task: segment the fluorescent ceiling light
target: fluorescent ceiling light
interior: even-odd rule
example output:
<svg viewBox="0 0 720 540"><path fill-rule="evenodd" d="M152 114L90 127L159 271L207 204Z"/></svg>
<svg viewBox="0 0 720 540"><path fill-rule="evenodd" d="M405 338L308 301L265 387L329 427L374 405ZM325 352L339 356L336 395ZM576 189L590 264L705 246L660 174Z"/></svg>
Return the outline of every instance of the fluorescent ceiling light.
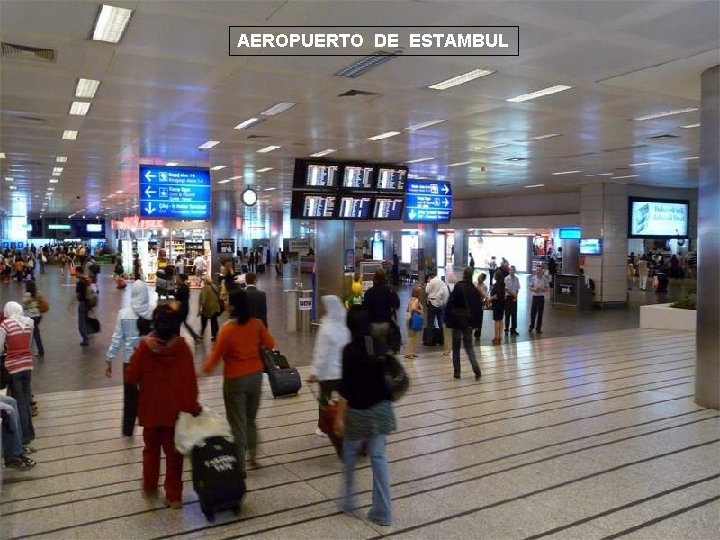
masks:
<svg viewBox="0 0 720 540"><path fill-rule="evenodd" d="M358 77L370 70L390 60L396 56L390 52L382 51L376 51L376 52L357 61L350 65L343 68L334 74L337 76L352 78Z"/></svg>
<svg viewBox="0 0 720 540"><path fill-rule="evenodd" d="M570 170L572 171L568 171L556 172L552 173L552 175L563 175L579 173L582 171L578 170Z"/></svg>
<svg viewBox="0 0 720 540"><path fill-rule="evenodd" d="M16 186L12 185L11 185L7 187L11 190L16 190Z"/></svg>
<svg viewBox="0 0 720 540"><path fill-rule="evenodd" d="M208 149L212 148L220 143L220 141L217 141L209 140L204 143L197 148L202 149Z"/></svg>
<svg viewBox="0 0 720 540"><path fill-rule="evenodd" d="M76 86L75 95L76 97L93 99L101 81L92 79L79 78Z"/></svg>
<svg viewBox="0 0 720 540"><path fill-rule="evenodd" d="M467 165L473 163L473 161L465 161L461 162L458 162L449 164L448 167L453 167Z"/></svg>
<svg viewBox="0 0 720 540"><path fill-rule="evenodd" d="M55 173L59 174L63 172L63 167L54 167L52 172Z"/></svg>
<svg viewBox="0 0 720 540"><path fill-rule="evenodd" d="M413 131L423 129L446 121L444 120L430 120L432 121L428 121L409 126L410 127L406 128L409 131Z"/></svg>
<svg viewBox="0 0 720 540"><path fill-rule="evenodd" d="M80 115L84 116L88 113L91 103L74 101L71 105L69 112L69 114L74 115Z"/></svg>
<svg viewBox="0 0 720 540"><path fill-rule="evenodd" d="M438 90L443 90L469 82L478 78L492 74L495 71L480 69L476 69L455 77L428 86L428 88Z"/></svg>
<svg viewBox="0 0 720 540"><path fill-rule="evenodd" d="M62 163L67 162L67 160L68 158L64 156L57 156L56 158L56 162L58 162Z"/></svg>
<svg viewBox="0 0 720 540"><path fill-rule="evenodd" d="M273 191L277 189L276 187L267 187L269 188L265 188L264 191Z"/></svg>
<svg viewBox="0 0 720 540"><path fill-rule="evenodd" d="M699 159L699 157L697 156L690 156L692 157L688 157L680 158L683 160L692 160Z"/></svg>
<svg viewBox="0 0 720 540"><path fill-rule="evenodd" d="M640 175L635 174L633 175L615 176L611 177L611 179L621 179L637 177Z"/></svg>
<svg viewBox="0 0 720 540"><path fill-rule="evenodd" d="M400 134L400 132L394 131L389 131L369 138L368 140L380 140L392 137Z"/></svg>
<svg viewBox="0 0 720 540"><path fill-rule="evenodd" d="M233 179L229 178L227 179L223 179L225 180L218 181L218 184L224 184L229 182Z"/></svg>
<svg viewBox="0 0 720 540"><path fill-rule="evenodd" d="M232 180L241 179L244 177L241 175L236 175L238 176L234 176L230 178Z"/></svg>
<svg viewBox="0 0 720 540"><path fill-rule="evenodd" d="M220 170L226 168L226 166L222 165L217 165L219 166L214 166L209 169L215 171Z"/></svg>
<svg viewBox="0 0 720 540"><path fill-rule="evenodd" d="M291 108L298 104L293 102L281 102L268 109L260 113L261 115L266 116L273 116L281 113Z"/></svg>
<svg viewBox="0 0 720 540"><path fill-rule="evenodd" d="M690 124L679 126L682 128L687 129L696 128L700 126L700 123L693 123L695 124Z"/></svg>
<svg viewBox="0 0 720 540"><path fill-rule="evenodd" d="M273 145L271 145L257 150L257 153L267 153L277 149L281 149L281 146Z"/></svg>
<svg viewBox="0 0 720 540"><path fill-rule="evenodd" d="M164 165L171 167L177 166L180 163L176 162L168 162Z"/></svg>
<svg viewBox="0 0 720 540"><path fill-rule="evenodd" d="M632 163L628 165L633 167L638 166L644 166L648 165L657 164L661 162L659 161L653 161L649 162L646 162Z"/></svg>
<svg viewBox="0 0 720 540"><path fill-rule="evenodd" d="M335 152L338 150L330 148L313 154L311 154L311 157L322 157Z"/></svg>
<svg viewBox="0 0 720 540"><path fill-rule="evenodd" d="M531 137L530 140L540 140L557 137L561 136L561 134L553 133L548 133L550 134L538 135L540 136Z"/></svg>
<svg viewBox="0 0 720 540"><path fill-rule="evenodd" d="M496 144L486 145L488 146L475 147L475 150L491 149L503 147L508 146L508 144L506 143L494 143Z"/></svg>
<svg viewBox="0 0 720 540"><path fill-rule="evenodd" d="M5 177L5 181L9 182L13 182L14 181L13 177Z"/></svg>
<svg viewBox="0 0 720 540"><path fill-rule="evenodd" d="M687 108L657 113L646 115L639 117L634 118L633 120L638 121L642 121L654 119L661 118L678 114L693 112L697 111L699 109L690 107L692 108Z"/></svg>
<svg viewBox="0 0 720 540"><path fill-rule="evenodd" d="M251 127L260 122L261 122L261 119L253 117L240 123L233 128L239 130L243 129L247 129Z"/></svg>
<svg viewBox="0 0 720 540"><path fill-rule="evenodd" d="M259 173L266 172L274 169L272 168L274 167L267 167L259 169L255 172Z"/></svg>
<svg viewBox="0 0 720 540"><path fill-rule="evenodd" d="M59 172L52 172L51 175L54 176L59 176L62 174Z"/></svg>
<svg viewBox="0 0 720 540"><path fill-rule="evenodd" d="M49 183L52 184L56 184L60 181L57 179L51 178L50 180L49 178Z"/></svg>
<svg viewBox="0 0 720 540"><path fill-rule="evenodd" d="M92 38L94 40L115 43L119 42L128 24L134 10L124 8L120 8L108 5L103 5L96 20Z"/></svg>
<svg viewBox="0 0 720 540"><path fill-rule="evenodd" d="M600 173L596 176L613 176L614 173Z"/></svg>
<svg viewBox="0 0 720 540"><path fill-rule="evenodd" d="M542 187L546 185L544 184L533 184L535 185L531 185L523 186L526 188L531 188Z"/></svg>
<svg viewBox="0 0 720 540"><path fill-rule="evenodd" d="M567 90L572 88L572 86L564 85L557 85L550 87L546 88L530 93L521 95L506 99L506 101L511 102L517 103L526 101L534 99L540 97L553 94Z"/></svg>
<svg viewBox="0 0 720 540"><path fill-rule="evenodd" d="M420 158L406 161L405 163L410 164L423 162L428 161L435 159L436 158L430 157L426 157L428 158Z"/></svg>
<svg viewBox="0 0 720 540"><path fill-rule="evenodd" d="M65 130L62 135L62 139L69 140L76 140L78 133L78 131L70 130Z"/></svg>
<svg viewBox="0 0 720 540"><path fill-rule="evenodd" d="M123 192L123 190L118 190L114 193L118 194L122 194Z"/></svg>
<svg viewBox="0 0 720 540"><path fill-rule="evenodd" d="M6 159L6 156L4 152L0 152L0 159Z"/></svg>
<svg viewBox="0 0 720 540"><path fill-rule="evenodd" d="M51 192L55 190L55 188L53 187L48 187L47 190L49 192Z"/></svg>

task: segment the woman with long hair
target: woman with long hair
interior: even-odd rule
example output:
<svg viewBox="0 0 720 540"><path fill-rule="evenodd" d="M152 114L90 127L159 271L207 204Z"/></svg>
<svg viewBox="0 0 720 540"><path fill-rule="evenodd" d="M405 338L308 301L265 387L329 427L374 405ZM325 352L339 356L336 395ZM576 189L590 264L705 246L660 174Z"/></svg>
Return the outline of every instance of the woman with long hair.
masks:
<svg viewBox="0 0 720 540"><path fill-rule="evenodd" d="M405 358L408 359L413 359L417 357L416 348L417 337L421 330L413 330L411 323L412 317L414 313L424 316L424 312L420 298L422 291L422 287L417 286L412 289L411 296L408 302L407 308L408 320L408 340Z"/></svg>
<svg viewBox="0 0 720 540"><path fill-rule="evenodd" d="M231 291L229 298L230 320L220 329L215 346L203 366L203 373L211 373L222 358L224 365L223 395L226 413L237 447L238 465L242 478L246 478L246 453L250 467L257 468L257 435L256 418L260 402L262 377L264 369L260 353L260 345L271 351L274 346L274 339L261 320L250 317L247 293L242 290Z"/></svg>
<svg viewBox="0 0 720 540"><path fill-rule="evenodd" d="M33 280L26 282L26 291L23 297L23 306L26 315L32 319L34 323L33 332L33 339L35 342L39 356L44 356L44 348L40 333L39 326L42 319L42 314L39 305L41 297L37 291L36 284Z"/></svg>

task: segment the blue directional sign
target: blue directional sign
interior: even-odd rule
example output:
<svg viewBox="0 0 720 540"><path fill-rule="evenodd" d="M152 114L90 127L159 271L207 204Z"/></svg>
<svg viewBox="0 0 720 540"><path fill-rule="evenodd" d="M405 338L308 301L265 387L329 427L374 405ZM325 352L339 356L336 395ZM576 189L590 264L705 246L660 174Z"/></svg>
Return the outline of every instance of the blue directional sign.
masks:
<svg viewBox="0 0 720 540"><path fill-rule="evenodd" d="M210 219L211 183L209 170L205 168L185 168L148 165L140 165L139 187L140 191L140 217L146 219L195 220L206 220Z"/></svg>
<svg viewBox="0 0 720 540"><path fill-rule="evenodd" d="M452 212L452 191L450 183L438 181L426 181L408 180L405 185L406 189L404 217L406 222L417 223L430 223L449 222Z"/></svg>

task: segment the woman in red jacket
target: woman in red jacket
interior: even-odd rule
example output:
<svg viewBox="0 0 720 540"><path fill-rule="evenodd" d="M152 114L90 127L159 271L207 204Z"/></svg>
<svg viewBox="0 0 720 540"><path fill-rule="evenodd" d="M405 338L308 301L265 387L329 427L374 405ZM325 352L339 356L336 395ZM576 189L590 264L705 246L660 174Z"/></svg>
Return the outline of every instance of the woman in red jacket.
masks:
<svg viewBox="0 0 720 540"><path fill-rule="evenodd" d="M148 496L156 496L158 487L161 447L166 457L165 504L176 509L182 507L182 482L183 456L176 451L174 445L175 423L180 412L187 412L196 415L202 411L198 401L198 388L192 352L184 339L179 336L182 314L176 304L164 304L157 307L153 314L153 332L141 341L131 358L125 377L126 382L139 385L139 397L138 418L143 430L144 447L143 452L143 489Z"/></svg>

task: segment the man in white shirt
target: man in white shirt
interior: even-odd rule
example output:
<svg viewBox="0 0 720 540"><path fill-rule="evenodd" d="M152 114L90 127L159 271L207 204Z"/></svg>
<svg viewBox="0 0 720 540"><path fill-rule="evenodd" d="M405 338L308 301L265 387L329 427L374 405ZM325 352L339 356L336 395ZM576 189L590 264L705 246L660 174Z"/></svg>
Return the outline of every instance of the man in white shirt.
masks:
<svg viewBox="0 0 720 540"><path fill-rule="evenodd" d="M534 328L538 334L542 334L542 324L545 300L545 293L550 290L548 279L544 276L542 267L538 266L535 270L535 274L531 277L530 289L532 293L531 316L529 330L531 333Z"/></svg>
<svg viewBox="0 0 720 540"><path fill-rule="evenodd" d="M437 319L438 327L442 333L443 327L443 311L447 303L449 296L449 291L447 286L436 273L429 281L426 286L425 290L427 297L428 314L427 323L427 328L433 328L435 320Z"/></svg>
<svg viewBox="0 0 720 540"><path fill-rule="evenodd" d="M194 263L194 271L199 285L202 283L202 277L204 274L206 269L205 266L205 261L203 256L199 254L194 260L193 265Z"/></svg>
<svg viewBox="0 0 720 540"><path fill-rule="evenodd" d="M517 301L520 288L520 283L515 273L516 269L514 265L509 267L509 274L505 278L506 297L505 298L505 334L511 333L510 334L515 336L519 335L517 331Z"/></svg>

